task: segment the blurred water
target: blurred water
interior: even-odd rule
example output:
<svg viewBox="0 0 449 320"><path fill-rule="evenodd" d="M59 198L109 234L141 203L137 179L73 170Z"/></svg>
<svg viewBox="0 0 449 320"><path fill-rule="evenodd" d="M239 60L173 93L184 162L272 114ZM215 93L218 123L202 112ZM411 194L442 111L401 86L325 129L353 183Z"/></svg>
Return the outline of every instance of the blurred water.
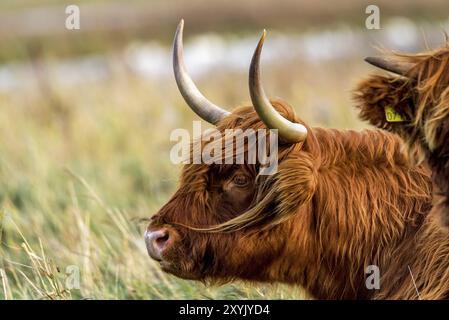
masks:
<svg viewBox="0 0 449 320"><path fill-rule="evenodd" d="M449 20L437 25L428 23L417 24L409 19L398 17L389 21L381 30L355 30L345 26L331 30L308 32L300 34L284 34L269 31L262 57L263 65L285 63L295 59L301 59L307 62L336 61L347 59L361 59L368 55L377 55L376 46L396 50L411 52L424 51L426 45L432 48L438 48L443 42L443 30L449 30ZM145 43L139 42L130 43L123 51L110 54L90 56L56 61L48 66L48 76L60 86L73 86L78 84L102 81L108 78L114 65L125 65L129 71L138 76L151 79L172 78L171 48L153 41ZM186 64L190 74L194 77L206 76L217 71L222 72L232 71L247 72L253 51L257 43L259 35L255 35L239 38L207 33L192 37L185 35L186 43L184 48ZM27 63L0 65L0 91L7 92L14 91L35 84L32 65Z"/></svg>

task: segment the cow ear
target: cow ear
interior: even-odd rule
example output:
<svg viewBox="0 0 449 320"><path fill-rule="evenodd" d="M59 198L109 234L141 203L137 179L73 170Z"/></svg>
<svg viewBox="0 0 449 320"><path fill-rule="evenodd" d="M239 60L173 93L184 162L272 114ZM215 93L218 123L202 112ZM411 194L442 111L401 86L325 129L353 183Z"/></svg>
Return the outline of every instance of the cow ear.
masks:
<svg viewBox="0 0 449 320"><path fill-rule="evenodd" d="M359 111L359 117L364 120L377 127L383 129L396 133L406 139L412 134L409 124L413 119L414 110L413 97L413 92L409 83L409 80L402 77L388 77L377 75L373 75L360 83L353 92L353 98L355 102L355 106Z"/></svg>

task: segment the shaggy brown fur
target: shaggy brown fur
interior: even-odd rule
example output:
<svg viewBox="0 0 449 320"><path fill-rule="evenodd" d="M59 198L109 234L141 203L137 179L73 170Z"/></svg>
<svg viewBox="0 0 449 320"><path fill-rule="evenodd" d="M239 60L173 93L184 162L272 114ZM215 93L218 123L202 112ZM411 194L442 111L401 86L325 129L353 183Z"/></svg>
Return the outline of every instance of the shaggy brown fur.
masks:
<svg viewBox="0 0 449 320"><path fill-rule="evenodd" d="M238 278L251 281L280 282L302 285L312 296L322 299L359 299L382 298L416 299L417 295L408 268L412 270L422 298L429 299L449 298L449 237L441 234L427 215L431 205L431 188L430 173L424 166L411 166L407 154L401 151L401 140L395 135L379 130L368 130L361 132L314 128L309 128L307 140L302 144L280 145L278 173L270 176L257 176L258 165L186 165L183 170L179 188L171 199L152 219L149 230L164 226L170 229L175 239L174 244L165 251L161 263L163 269L180 277L204 281L223 282ZM222 132L228 128L265 128L251 107L240 107L219 123L218 129ZM378 265L383 276L379 290L367 290L365 283L365 268L369 265ZM274 107L287 119L301 123L287 104L273 100ZM202 232L185 226L202 228L219 224L226 232ZM242 187L235 186L233 178L237 175L249 176L251 183Z"/></svg>
<svg viewBox="0 0 449 320"><path fill-rule="evenodd" d="M409 72L410 78L408 79L398 76L372 76L360 84L354 93L362 119L367 120L375 126L397 133L405 140L408 147L418 160L426 160L432 168L435 187L435 205L434 210L442 219L444 225L449 226L449 44L447 46L433 52L415 55L397 55L392 58L410 63L414 66ZM393 107L396 111L404 116L407 121L398 123L388 123L385 119L384 109L387 105Z"/></svg>

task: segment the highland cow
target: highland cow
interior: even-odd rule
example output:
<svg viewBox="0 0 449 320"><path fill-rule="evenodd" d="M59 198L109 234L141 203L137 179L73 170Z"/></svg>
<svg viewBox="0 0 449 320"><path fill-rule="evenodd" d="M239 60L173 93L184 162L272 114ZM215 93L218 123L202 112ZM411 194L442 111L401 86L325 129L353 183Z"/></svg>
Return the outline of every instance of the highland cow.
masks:
<svg viewBox="0 0 449 320"><path fill-rule="evenodd" d="M449 43L444 47L435 51L419 54L394 54L387 58L373 57L365 59L370 63L383 69L392 72L397 75L387 76L375 75L362 82L356 90L355 95L361 118L376 126L398 134L403 138L413 158L419 162L426 161L432 170L432 179L434 183L434 204L433 213L441 220L443 225L449 227ZM385 116L385 107L398 115L398 121L388 121Z"/></svg>
<svg viewBox="0 0 449 320"><path fill-rule="evenodd" d="M183 62L182 47L183 21L175 34L173 59L175 76L180 91L190 108L203 119L213 124L225 135L226 129L278 129L279 143L277 172L271 175L258 175L260 164L186 164L182 171L179 188L171 198L152 219L145 233L145 240L149 255L160 263L163 270L182 278L218 283L239 279L248 281L289 283L302 286L313 297L323 299L372 299L379 298L402 299L436 299L449 298L449 238L427 217L431 206L431 179L428 167L412 165L399 137L382 130L366 130L361 132L310 127L295 115L293 109L284 101L267 99L263 89L260 74L260 58L265 32L258 44L250 64L249 85L252 106L239 106L230 113L208 101L199 91L187 73ZM367 266L378 266L381 275L380 288L375 290L366 285ZM214 143L198 140L203 144Z"/></svg>

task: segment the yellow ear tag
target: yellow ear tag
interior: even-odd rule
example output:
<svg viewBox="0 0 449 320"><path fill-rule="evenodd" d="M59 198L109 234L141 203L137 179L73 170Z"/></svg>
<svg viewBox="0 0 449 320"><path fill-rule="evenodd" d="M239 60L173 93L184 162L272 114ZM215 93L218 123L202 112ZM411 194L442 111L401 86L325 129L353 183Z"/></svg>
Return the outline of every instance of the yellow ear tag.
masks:
<svg viewBox="0 0 449 320"><path fill-rule="evenodd" d="M405 120L400 114L396 112L394 108L390 106L386 106L384 109L387 122L404 122Z"/></svg>

